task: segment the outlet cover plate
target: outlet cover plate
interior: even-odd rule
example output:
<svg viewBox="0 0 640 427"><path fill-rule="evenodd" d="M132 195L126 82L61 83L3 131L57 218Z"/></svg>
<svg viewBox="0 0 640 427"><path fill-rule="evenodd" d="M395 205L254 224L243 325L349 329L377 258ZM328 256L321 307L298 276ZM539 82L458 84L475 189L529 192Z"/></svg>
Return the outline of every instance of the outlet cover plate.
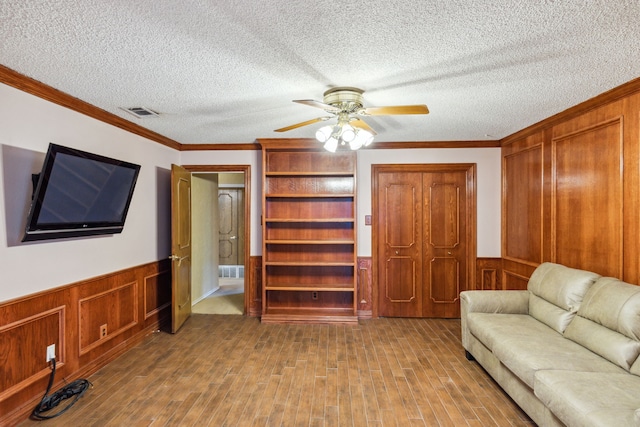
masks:
<svg viewBox="0 0 640 427"><path fill-rule="evenodd" d="M46 351L46 362L48 362L52 360L50 359L55 359L55 344L50 344L52 345L47 346Z"/></svg>

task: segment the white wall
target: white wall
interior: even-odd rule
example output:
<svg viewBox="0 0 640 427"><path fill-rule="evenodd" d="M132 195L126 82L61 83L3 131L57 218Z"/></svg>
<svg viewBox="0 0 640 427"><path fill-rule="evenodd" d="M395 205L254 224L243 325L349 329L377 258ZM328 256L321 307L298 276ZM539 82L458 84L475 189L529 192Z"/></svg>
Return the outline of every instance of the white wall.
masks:
<svg viewBox="0 0 640 427"><path fill-rule="evenodd" d="M219 246L218 241L219 230L218 189L218 174L193 174L191 190L192 198L192 256L191 297L193 306L219 288L218 273Z"/></svg>
<svg viewBox="0 0 640 427"><path fill-rule="evenodd" d="M179 162L180 152L5 85L0 84L0 302L168 257L170 253L170 164ZM115 235L21 243L32 192L31 174L40 172L45 153L50 142L136 163L142 165L123 233Z"/></svg>

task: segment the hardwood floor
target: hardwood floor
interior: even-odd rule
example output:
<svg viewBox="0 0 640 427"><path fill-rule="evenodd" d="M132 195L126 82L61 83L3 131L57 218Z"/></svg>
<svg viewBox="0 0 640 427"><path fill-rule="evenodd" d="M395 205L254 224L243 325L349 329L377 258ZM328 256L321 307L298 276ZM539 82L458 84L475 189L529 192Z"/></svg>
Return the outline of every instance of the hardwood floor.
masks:
<svg viewBox="0 0 640 427"><path fill-rule="evenodd" d="M77 425L92 426L441 426L534 426L528 418L475 362L466 361L460 342L460 320L384 318L364 321L355 326L301 325L264 325L258 319L241 316L193 315L176 336L161 332L150 335L145 341L90 377L93 387L66 414L46 422L47 426ZM29 420L20 425L28 427L39 422Z"/></svg>

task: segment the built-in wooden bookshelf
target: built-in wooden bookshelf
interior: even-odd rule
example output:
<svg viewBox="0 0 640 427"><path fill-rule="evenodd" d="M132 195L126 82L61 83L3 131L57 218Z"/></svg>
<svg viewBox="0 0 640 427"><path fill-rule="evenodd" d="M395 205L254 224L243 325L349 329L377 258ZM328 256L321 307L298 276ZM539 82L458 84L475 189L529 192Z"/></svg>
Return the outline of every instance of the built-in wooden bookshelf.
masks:
<svg viewBox="0 0 640 427"><path fill-rule="evenodd" d="M283 142L263 143L263 193L262 322L283 323L357 323L356 298L356 219L355 215L356 197L356 154L352 151L331 153L305 141L297 142L290 140Z"/></svg>

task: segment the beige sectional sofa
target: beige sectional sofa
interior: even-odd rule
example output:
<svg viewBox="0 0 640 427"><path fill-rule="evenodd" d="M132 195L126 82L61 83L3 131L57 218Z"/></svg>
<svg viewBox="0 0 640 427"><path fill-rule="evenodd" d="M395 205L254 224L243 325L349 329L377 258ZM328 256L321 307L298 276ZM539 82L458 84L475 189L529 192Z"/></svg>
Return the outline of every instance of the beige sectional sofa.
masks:
<svg viewBox="0 0 640 427"><path fill-rule="evenodd" d="M551 263L542 263L534 272L529 281L527 291L466 291L461 294L462 343L470 360L475 359L539 426L640 426L640 287L613 278L601 277L594 273Z"/></svg>

